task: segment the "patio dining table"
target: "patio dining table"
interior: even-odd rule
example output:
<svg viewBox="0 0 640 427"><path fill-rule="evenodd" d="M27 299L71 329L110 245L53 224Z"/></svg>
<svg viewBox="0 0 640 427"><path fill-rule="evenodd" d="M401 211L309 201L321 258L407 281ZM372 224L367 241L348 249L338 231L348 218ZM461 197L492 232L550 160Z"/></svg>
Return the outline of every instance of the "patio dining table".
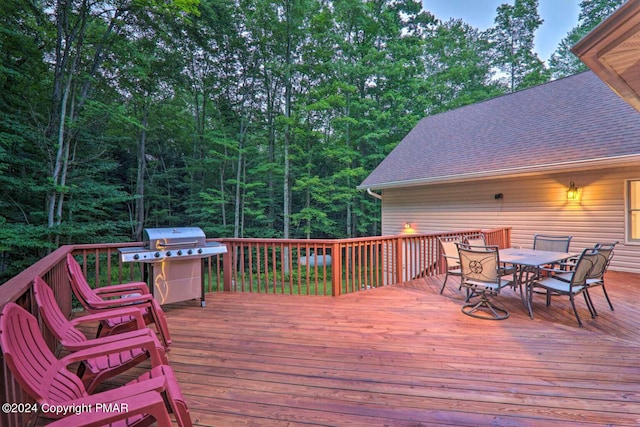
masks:
<svg viewBox="0 0 640 427"><path fill-rule="evenodd" d="M508 248L499 250L500 263L513 265L516 269L516 285L520 287L521 298L530 315L533 320L532 299L533 294L531 285L533 280L540 274L540 268L546 265L558 263L574 257L578 257L580 253L546 251L521 248Z"/></svg>

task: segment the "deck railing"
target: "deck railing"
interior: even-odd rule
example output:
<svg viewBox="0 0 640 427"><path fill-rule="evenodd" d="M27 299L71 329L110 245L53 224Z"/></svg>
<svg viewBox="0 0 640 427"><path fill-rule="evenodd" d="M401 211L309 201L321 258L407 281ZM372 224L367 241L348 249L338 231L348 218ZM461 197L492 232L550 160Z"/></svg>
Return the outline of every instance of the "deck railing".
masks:
<svg viewBox="0 0 640 427"><path fill-rule="evenodd" d="M468 230L457 232L327 240L292 239L212 239L226 244L229 253L206 258L204 264L205 292L255 292L309 295L338 295L357 292L445 272L437 239L441 236L484 234L488 244L494 244L502 248L510 246L511 236L510 227L492 230ZM140 246L140 242L88 245L70 245L61 247L0 286L0 311L9 301L17 303L39 318L32 290L32 282L35 276L41 276L52 288L63 313L71 317L74 306L74 300L66 272L65 262L67 254L71 253L78 259L89 282L97 286L140 280L144 277L141 263L121 263L117 247ZM23 403L32 401L21 389L12 376L2 354L0 355L0 402L5 403ZM0 427L13 427L29 425L34 414L0 412ZM57 352L57 342L41 321L43 335L51 350Z"/></svg>
<svg viewBox="0 0 640 427"><path fill-rule="evenodd" d="M246 292L316 295L340 295L407 281L444 272L445 267L441 260L438 237L454 235L468 236L483 233L488 244L495 244L502 248L510 246L510 228L503 228L494 230L470 230L433 234L417 234L332 240L285 239L221 239L228 247L228 255L224 257L225 286L216 290Z"/></svg>

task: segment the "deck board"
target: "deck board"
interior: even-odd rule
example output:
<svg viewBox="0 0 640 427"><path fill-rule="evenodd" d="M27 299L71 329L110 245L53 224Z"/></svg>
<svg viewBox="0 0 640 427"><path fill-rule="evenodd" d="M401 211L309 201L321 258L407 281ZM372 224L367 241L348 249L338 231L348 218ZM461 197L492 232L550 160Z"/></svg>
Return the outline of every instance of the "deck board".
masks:
<svg viewBox="0 0 640 427"><path fill-rule="evenodd" d="M443 295L439 295L442 276L336 297L235 293L208 294L204 309L192 301L165 306L173 341L169 357L189 406L195 426L521 426L640 426L640 312L637 307L640 295L639 276L627 273L607 273L607 288L616 310L610 311L599 289L592 295L600 316L592 320L581 297L577 302L585 327L579 328L567 299L554 297L551 308L544 305L544 296L537 296L534 303L535 320L530 319L517 294L509 290L495 299L512 313L505 321L484 321L463 315L460 311L464 295L456 288L457 278L452 278ZM127 374L113 382L127 380Z"/></svg>

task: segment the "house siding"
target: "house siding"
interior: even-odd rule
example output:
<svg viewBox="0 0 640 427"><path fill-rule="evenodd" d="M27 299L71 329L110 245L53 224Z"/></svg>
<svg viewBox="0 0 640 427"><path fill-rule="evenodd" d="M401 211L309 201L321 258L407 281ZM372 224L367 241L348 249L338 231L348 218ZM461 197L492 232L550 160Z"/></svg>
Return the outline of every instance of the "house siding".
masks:
<svg viewBox="0 0 640 427"><path fill-rule="evenodd" d="M636 167L621 168L539 175L517 178L501 179L387 189L383 190L382 217L382 235L401 234L405 223L410 223L417 233L428 233L478 228L487 229L507 226L512 228L512 245L531 247L534 234L572 235L571 251L579 251L598 242L619 241L611 266L612 270L640 273L640 244L625 244L625 185L627 179L640 179L640 168ZM581 201L567 201L566 191L572 180L581 191ZM503 198L496 200L494 195L502 192Z"/></svg>

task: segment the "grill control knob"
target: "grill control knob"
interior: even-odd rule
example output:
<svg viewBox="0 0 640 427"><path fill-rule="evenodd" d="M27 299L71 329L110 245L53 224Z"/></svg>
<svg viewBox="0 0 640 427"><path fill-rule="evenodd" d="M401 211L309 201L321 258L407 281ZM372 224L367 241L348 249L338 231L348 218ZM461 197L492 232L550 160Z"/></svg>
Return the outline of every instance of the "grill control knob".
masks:
<svg viewBox="0 0 640 427"><path fill-rule="evenodd" d="M200 255L203 251L200 247L197 251Z"/></svg>
<svg viewBox="0 0 640 427"><path fill-rule="evenodd" d="M190 248L187 252L188 255L191 255L193 252L192 248L191 250Z"/></svg>
<svg viewBox="0 0 640 427"><path fill-rule="evenodd" d="M183 254L181 250L178 250L177 253L178 256L181 256Z"/></svg>
<svg viewBox="0 0 640 427"><path fill-rule="evenodd" d="M154 255L154 257L159 258L161 256L160 252L156 252Z"/></svg>
<svg viewBox="0 0 640 427"><path fill-rule="evenodd" d="M140 257L140 255L138 254L134 254L133 258L136 260L138 260Z"/></svg>
<svg viewBox="0 0 640 427"><path fill-rule="evenodd" d="M166 254L167 258L168 257L172 255L171 251L167 251Z"/></svg>

